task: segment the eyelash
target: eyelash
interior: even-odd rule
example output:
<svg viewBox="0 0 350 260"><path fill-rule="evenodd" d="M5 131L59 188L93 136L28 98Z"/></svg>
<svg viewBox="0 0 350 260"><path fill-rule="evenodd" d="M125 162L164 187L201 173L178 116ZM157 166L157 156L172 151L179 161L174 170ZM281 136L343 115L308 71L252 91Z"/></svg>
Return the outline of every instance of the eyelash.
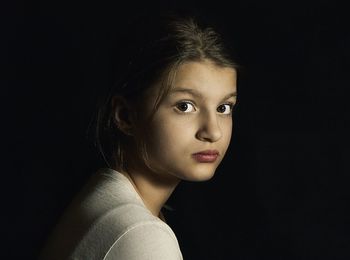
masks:
<svg viewBox="0 0 350 260"><path fill-rule="evenodd" d="M175 107L177 108L178 112L182 114L187 114L191 112L185 112L178 109L178 106L181 104L189 104L193 106L194 107L196 106L190 101L184 100L186 101L181 101L177 103ZM235 106L235 103L231 102L226 102L228 103L221 104L219 107L223 105L228 105L230 108L230 113L226 114L221 113L226 116L231 116L232 114L233 107Z"/></svg>

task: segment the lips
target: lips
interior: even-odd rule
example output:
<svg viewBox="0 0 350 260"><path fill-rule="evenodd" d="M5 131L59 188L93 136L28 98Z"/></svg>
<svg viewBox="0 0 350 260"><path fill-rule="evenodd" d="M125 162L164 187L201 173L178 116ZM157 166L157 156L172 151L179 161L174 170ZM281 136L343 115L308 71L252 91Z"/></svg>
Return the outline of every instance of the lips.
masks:
<svg viewBox="0 0 350 260"><path fill-rule="evenodd" d="M201 162L207 163L210 162L214 162L217 158L219 154L220 153L216 150L207 150L192 154L193 157L196 161Z"/></svg>

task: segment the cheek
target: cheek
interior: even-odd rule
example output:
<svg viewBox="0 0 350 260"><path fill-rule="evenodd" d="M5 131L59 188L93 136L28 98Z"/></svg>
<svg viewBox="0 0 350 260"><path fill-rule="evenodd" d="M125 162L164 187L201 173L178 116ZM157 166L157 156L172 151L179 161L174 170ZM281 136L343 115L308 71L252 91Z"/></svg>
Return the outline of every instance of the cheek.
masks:
<svg viewBox="0 0 350 260"><path fill-rule="evenodd" d="M157 157L165 157L169 155L175 156L180 149L186 149L193 140L193 136L190 134L194 131L192 130L193 125L181 123L176 120L159 120L154 122L150 129L150 133L149 144L150 152Z"/></svg>
<svg viewBox="0 0 350 260"><path fill-rule="evenodd" d="M233 120L231 119L227 127L228 128L227 131L229 136L231 136L233 128Z"/></svg>
<svg viewBox="0 0 350 260"><path fill-rule="evenodd" d="M222 129L224 134L223 135L224 142L227 147L228 147L229 144L231 139L233 127L233 123L232 120L230 120L224 124Z"/></svg>

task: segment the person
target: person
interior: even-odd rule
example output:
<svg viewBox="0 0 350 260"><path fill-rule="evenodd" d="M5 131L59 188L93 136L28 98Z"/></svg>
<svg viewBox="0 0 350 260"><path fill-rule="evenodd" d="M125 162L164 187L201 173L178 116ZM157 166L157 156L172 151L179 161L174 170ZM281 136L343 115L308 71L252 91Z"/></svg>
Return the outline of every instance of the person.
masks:
<svg viewBox="0 0 350 260"><path fill-rule="evenodd" d="M179 260L183 257L176 235L166 221L162 210L174 190L182 180L198 182L211 179L229 147L233 125L233 113L237 98L237 78L239 66L233 60L228 47L223 42L219 33L193 15L168 14L141 20L142 27L137 30L128 28L132 35L125 39L127 45L114 56L113 74L117 76L112 80L114 83L96 111L95 143L105 160L106 166L98 169L90 178L65 211L62 217L49 237L40 255L40 259L103 259L136 260L144 259L157 260Z"/></svg>

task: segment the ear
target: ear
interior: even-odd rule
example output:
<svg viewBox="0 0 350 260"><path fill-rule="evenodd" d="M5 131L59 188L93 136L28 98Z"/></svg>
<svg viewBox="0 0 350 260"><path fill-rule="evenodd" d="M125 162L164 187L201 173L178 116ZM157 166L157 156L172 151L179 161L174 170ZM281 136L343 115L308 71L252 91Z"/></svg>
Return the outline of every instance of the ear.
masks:
<svg viewBox="0 0 350 260"><path fill-rule="evenodd" d="M114 96L111 101L113 112L114 122L116 125L124 134L129 135L133 135L133 125L134 127L133 120L132 116L133 114L131 108L128 102L124 97L120 96Z"/></svg>

